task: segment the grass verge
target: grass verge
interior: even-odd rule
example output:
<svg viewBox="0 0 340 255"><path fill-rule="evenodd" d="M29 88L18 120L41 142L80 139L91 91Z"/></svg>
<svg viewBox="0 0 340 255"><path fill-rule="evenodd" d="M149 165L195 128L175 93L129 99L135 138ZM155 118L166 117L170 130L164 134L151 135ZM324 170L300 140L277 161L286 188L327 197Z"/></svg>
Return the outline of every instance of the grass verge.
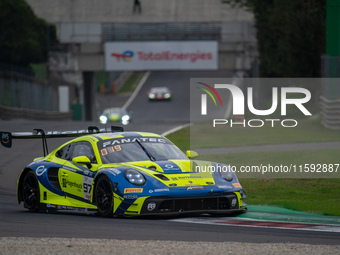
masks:
<svg viewBox="0 0 340 255"><path fill-rule="evenodd" d="M194 149L203 148L217 148L222 147L245 146L255 145L276 144L298 143L313 142L317 142L340 141L340 134L339 130L333 130L327 129L320 124L320 119L306 119L302 120L299 120L299 124L294 128L286 128L279 126L271 127L269 124L260 128L240 127L232 127L222 126L214 128L212 127L211 123L201 123L190 126L168 136L170 140L177 144L182 150L187 149L190 147Z"/></svg>
<svg viewBox="0 0 340 255"><path fill-rule="evenodd" d="M145 72L133 72L124 84L119 91L119 93L124 93L133 92L137 86L139 82L142 78Z"/></svg>
<svg viewBox="0 0 340 255"><path fill-rule="evenodd" d="M257 205L273 205L295 210L326 215L331 215L340 216L340 178L318 178L317 174L312 175L308 173L301 178L284 178L284 175L277 178L246 178L239 173L240 181L248 196L246 200L248 204ZM219 138L212 143L204 129L197 128L194 132L202 132L200 136L200 143L203 148L240 146L305 142L315 142L336 141L340 141L340 132L335 130L328 130L321 125L319 120L302 120L297 127L292 129L276 128L228 128L222 132L222 135L210 134ZM280 165L284 165L293 164L297 166L307 164L340 164L339 159L340 149L335 150L291 151L251 152L222 154L214 155L202 155L197 159L219 162L229 164L239 169L241 165L246 165L250 166L263 164ZM193 128L188 127L167 136L167 137L181 149L186 150L190 148L190 136ZM340 175L340 169L338 169L336 177Z"/></svg>

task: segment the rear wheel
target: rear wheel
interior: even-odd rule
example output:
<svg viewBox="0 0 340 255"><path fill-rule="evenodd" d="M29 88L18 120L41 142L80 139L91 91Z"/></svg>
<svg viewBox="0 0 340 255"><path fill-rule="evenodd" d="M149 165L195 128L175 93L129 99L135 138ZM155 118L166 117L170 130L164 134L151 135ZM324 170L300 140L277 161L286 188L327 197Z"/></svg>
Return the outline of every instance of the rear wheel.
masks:
<svg viewBox="0 0 340 255"><path fill-rule="evenodd" d="M24 178L22 186L23 196L24 205L29 211L34 212L38 211L40 202L40 194L38 181L36 176L33 171L29 171Z"/></svg>
<svg viewBox="0 0 340 255"><path fill-rule="evenodd" d="M107 217L111 217L113 214L113 197L112 184L111 182L107 176L103 175L98 180L95 191L95 196L99 213L102 216Z"/></svg>

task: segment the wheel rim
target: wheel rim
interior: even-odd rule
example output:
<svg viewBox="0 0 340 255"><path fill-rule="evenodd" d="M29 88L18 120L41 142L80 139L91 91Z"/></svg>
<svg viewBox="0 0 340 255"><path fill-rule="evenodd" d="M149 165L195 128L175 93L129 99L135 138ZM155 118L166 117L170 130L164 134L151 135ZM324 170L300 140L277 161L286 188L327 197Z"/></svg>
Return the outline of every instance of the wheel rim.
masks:
<svg viewBox="0 0 340 255"><path fill-rule="evenodd" d="M38 184L37 183L34 176L32 175L27 175L24 181L23 187L23 195L24 201L26 206L30 209L36 206L39 200Z"/></svg>
<svg viewBox="0 0 340 255"><path fill-rule="evenodd" d="M111 189L110 184L107 180L103 180L99 182L97 188L97 205L99 210L103 212L108 212L110 209L111 211L112 201L112 193Z"/></svg>

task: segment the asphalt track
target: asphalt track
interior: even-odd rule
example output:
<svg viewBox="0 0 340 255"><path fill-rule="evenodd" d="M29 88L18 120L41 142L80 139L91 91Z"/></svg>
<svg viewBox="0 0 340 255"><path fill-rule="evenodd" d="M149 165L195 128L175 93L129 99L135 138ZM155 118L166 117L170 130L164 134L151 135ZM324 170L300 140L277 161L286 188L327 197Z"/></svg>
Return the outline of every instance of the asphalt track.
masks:
<svg viewBox="0 0 340 255"><path fill-rule="evenodd" d="M0 148L0 237L43 237L84 238L99 238L125 240L158 240L181 241L210 241L219 242L232 241L254 243L294 243L317 244L340 245L340 233L328 231L315 231L300 229L241 226L211 223L211 221L227 222L231 218L214 218L210 217L167 219L133 219L117 218L109 219L96 216L64 214L30 213L16 203L16 181L22 168L26 165L35 157L42 156L41 140L15 140L12 149ZM164 132L179 125L189 123L188 91L189 78L194 76L209 77L208 75L217 75L222 78L224 74L208 72L154 72L149 78L142 88L141 92L129 107L134 113L134 122L125 129L134 130L150 131L160 133ZM15 120L11 121L0 121L0 129L11 131L29 131L35 128L42 128L48 130L66 130L81 129L90 125L98 125L94 122L53 122ZM174 99L169 102L148 102L144 91L154 86L167 86L174 90ZM64 139L52 139L48 141L50 149L64 142ZM197 222L206 220L206 224Z"/></svg>

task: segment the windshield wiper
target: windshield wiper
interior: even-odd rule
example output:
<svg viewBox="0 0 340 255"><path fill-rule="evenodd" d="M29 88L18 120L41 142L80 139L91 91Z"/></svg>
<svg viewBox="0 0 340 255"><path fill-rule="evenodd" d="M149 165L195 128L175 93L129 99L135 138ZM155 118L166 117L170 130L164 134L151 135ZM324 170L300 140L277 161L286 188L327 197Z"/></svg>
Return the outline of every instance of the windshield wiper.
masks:
<svg viewBox="0 0 340 255"><path fill-rule="evenodd" d="M155 161L156 160L155 158L144 146L137 138L136 141L147 155L150 159L151 161Z"/></svg>

